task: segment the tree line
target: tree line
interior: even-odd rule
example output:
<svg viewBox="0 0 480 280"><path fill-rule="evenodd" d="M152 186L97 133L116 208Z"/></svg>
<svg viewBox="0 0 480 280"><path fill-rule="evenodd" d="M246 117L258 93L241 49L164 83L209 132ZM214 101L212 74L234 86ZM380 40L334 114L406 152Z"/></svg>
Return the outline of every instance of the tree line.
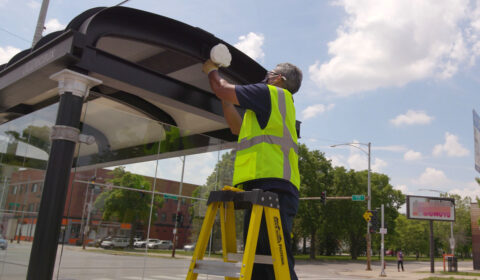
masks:
<svg viewBox="0 0 480 280"><path fill-rule="evenodd" d="M309 254L313 260L318 254L327 256L347 253L354 259L366 254L366 237L367 227L363 215L367 209L367 201L361 202L346 200L327 200L325 204L318 200L301 200L293 228L294 250L297 254ZM384 203L385 223L389 233L385 235L385 249L395 250L402 249L405 254L421 257L429 255L429 227L427 221L411 220L406 218L400 211L405 204L405 195L399 190L394 189L387 174L372 172L371 177L372 209L380 208ZM341 196L350 196L355 194L366 195L367 191L368 171L347 170L343 167L334 167L320 150L310 150L302 143L299 147L299 165L301 180L300 197L320 197L324 190L328 197ZM463 198L457 195L451 195L456 201L456 221L454 225L454 237L456 241L456 253L461 257L470 256L471 250L470 197ZM207 180L205 185L195 191L195 197L207 198L210 191L221 188L232 183L234 152L224 154ZM434 230L436 253L449 252L450 222L434 222ZM199 230L203 219L201 214L206 209L200 210L191 210L194 217L194 233ZM380 234L372 234L372 250L374 254L380 254ZM220 233L218 229L213 231L214 249L216 244L220 246ZM237 214L237 227L243 225L241 214Z"/></svg>
<svg viewBox="0 0 480 280"><path fill-rule="evenodd" d="M293 229L294 251L298 254L308 254L312 260L318 255L335 255L348 253L354 259L366 254L366 235L367 227L363 215L367 209L367 203L348 200L327 200L325 204L318 200L301 200ZM390 184L390 178L386 174L371 172L372 209L379 208L384 203L385 223L389 233L385 235L385 249L396 250L401 248L406 255L425 256L429 255L429 230L428 221L409 220L399 211L405 204L405 195ZM334 167L320 150L309 150L303 143L299 147L299 165L301 180L300 197L320 197L322 192L326 192L327 197L359 195L367 195L368 171L347 170L343 167ZM103 211L103 219L132 223L131 243L133 241L133 233L139 224L147 224L152 200L148 193L135 193L120 189L114 189L101 194L95 201L95 208ZM449 195L455 199L456 219L454 226L454 236L456 244L456 254L461 257L469 257L471 252L470 197L463 198L457 195ZM222 155L214 170L207 179L205 184L194 191L193 197L206 199L211 191L220 189L224 186L232 184L234 152L227 152ZM114 184L147 191L151 189L150 183L141 176L127 172L122 168L118 168L113 171L113 179L109 180ZM443 252L450 252L450 222L434 222L435 252L438 256ZM199 233L206 209L205 201L199 200L191 202L190 213L192 220L192 240L195 240ZM219 225L216 225L212 233L211 247L213 251L221 250L221 237ZM242 238L243 215L241 211L236 211L237 238L240 247ZM372 250L374 254L380 254L380 234L372 234ZM157 210L163 206L163 198L157 197L153 201L154 209L152 222L156 219Z"/></svg>

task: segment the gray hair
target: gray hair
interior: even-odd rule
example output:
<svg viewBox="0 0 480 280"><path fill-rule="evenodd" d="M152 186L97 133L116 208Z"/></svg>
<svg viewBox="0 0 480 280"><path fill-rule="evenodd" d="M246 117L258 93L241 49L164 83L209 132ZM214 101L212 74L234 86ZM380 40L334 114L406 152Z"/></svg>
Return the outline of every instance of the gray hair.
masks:
<svg viewBox="0 0 480 280"><path fill-rule="evenodd" d="M282 75L286 80L283 81L283 85L284 84L286 89L290 91L292 94L296 93L299 89L300 88L303 77L302 71L296 66L290 63L281 63L276 66L276 67L274 71L277 73Z"/></svg>

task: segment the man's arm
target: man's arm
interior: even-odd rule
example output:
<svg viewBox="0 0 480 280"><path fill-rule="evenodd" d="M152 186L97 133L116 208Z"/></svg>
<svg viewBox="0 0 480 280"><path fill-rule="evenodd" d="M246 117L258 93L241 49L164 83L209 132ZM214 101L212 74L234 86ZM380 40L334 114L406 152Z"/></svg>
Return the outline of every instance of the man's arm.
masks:
<svg viewBox="0 0 480 280"><path fill-rule="evenodd" d="M230 103L235 105L239 105L235 90L235 85L231 84L224 79L219 75L218 71L211 71L208 75L210 85L213 91L217 97L223 101L226 101Z"/></svg>
<svg viewBox="0 0 480 280"><path fill-rule="evenodd" d="M218 71L211 71L208 75L210 85L212 89L215 94L222 102L222 106L225 118L231 130L232 134L237 135L239 134L242 122L242 118L236 109L234 105L239 105L235 90L235 86L229 83L218 74Z"/></svg>
<svg viewBox="0 0 480 280"><path fill-rule="evenodd" d="M222 101L222 106L224 114L224 116L229 126L232 133L232 134L237 135L239 134L242 122L242 119L240 115L233 104L225 101Z"/></svg>

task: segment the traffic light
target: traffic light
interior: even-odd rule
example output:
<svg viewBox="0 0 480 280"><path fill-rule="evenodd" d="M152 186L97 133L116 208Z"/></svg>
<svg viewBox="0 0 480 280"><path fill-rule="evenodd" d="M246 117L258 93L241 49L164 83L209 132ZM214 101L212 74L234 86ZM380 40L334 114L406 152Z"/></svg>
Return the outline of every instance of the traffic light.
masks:
<svg viewBox="0 0 480 280"><path fill-rule="evenodd" d="M323 204L326 205L326 191L322 191L321 194L321 196L320 197Z"/></svg>
<svg viewBox="0 0 480 280"><path fill-rule="evenodd" d="M183 215L180 213L178 213L176 217L176 222L181 224L183 221Z"/></svg>
<svg viewBox="0 0 480 280"><path fill-rule="evenodd" d="M379 230L380 226L380 220L378 216L378 211L376 210L371 210L372 215L371 218L370 222L371 224L370 229L370 233L375 233Z"/></svg>

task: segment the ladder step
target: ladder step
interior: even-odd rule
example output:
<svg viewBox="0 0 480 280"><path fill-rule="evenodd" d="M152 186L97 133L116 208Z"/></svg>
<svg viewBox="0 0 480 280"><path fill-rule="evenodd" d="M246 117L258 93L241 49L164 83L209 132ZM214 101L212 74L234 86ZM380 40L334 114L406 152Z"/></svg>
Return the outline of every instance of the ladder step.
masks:
<svg viewBox="0 0 480 280"><path fill-rule="evenodd" d="M273 264L272 257L271 255L255 255L254 263L269 264ZM237 261L242 262L243 258L243 254L232 253L228 253L227 255L227 259L230 261Z"/></svg>
<svg viewBox="0 0 480 280"><path fill-rule="evenodd" d="M195 263L194 273L203 274L215 275L236 278L240 278L241 263L232 263L216 261L204 260L197 260Z"/></svg>

